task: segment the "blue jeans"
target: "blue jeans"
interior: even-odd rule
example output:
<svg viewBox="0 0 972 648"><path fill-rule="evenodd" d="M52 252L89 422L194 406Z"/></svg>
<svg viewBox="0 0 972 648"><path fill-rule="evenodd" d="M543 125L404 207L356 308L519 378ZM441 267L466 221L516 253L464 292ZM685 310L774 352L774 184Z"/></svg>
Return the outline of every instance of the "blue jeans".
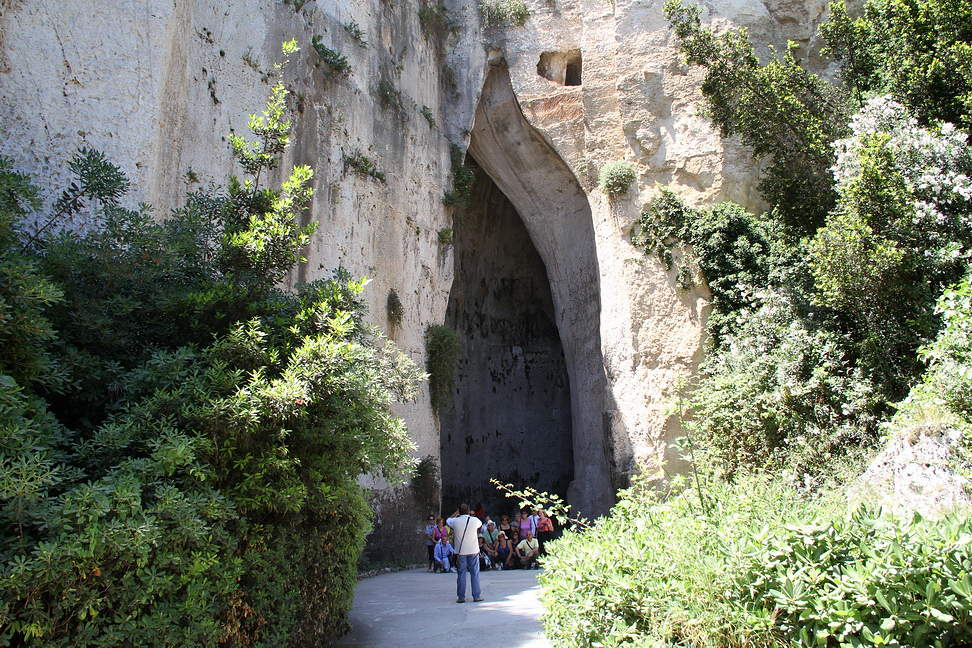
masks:
<svg viewBox="0 0 972 648"><path fill-rule="evenodd" d="M472 595L474 599L481 598L480 579L480 571L479 558L478 554L472 554L468 555L458 555L457 599L465 600L466 580L465 576L467 569L470 575Z"/></svg>

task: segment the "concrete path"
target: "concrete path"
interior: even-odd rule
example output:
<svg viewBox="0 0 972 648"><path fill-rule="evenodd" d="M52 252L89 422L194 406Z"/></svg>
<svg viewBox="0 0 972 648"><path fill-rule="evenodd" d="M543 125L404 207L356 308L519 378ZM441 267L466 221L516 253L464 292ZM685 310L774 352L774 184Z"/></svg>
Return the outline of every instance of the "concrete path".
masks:
<svg viewBox="0 0 972 648"><path fill-rule="evenodd" d="M381 575L359 581L349 619L354 630L333 645L378 648L428 648L432 646L454 646L456 636L469 637L469 645L484 648L551 648L550 644L543 635L539 619L542 609L537 599L538 589L536 578L540 572L528 570L494 571L481 573L482 602L473 603L467 576L467 603L456 604L456 574L431 574L424 568Z"/></svg>

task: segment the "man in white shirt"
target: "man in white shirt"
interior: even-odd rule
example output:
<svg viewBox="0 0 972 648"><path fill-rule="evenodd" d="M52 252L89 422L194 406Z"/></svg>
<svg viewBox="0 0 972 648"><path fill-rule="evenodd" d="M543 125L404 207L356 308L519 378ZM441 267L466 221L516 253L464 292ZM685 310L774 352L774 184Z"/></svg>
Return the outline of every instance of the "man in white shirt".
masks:
<svg viewBox="0 0 972 648"><path fill-rule="evenodd" d="M538 541L534 539L532 531L528 530L526 538L519 543L515 550L523 568L526 569L530 568L531 564L536 568L536 563L539 553L539 548Z"/></svg>
<svg viewBox="0 0 972 648"><path fill-rule="evenodd" d="M447 524L452 528L456 551L458 558L457 603L464 603L466 582L465 573L469 570L473 600L477 602L482 601L480 582L478 530L481 526L482 522L476 517L469 515L469 508L468 504L463 503L452 517L447 520Z"/></svg>

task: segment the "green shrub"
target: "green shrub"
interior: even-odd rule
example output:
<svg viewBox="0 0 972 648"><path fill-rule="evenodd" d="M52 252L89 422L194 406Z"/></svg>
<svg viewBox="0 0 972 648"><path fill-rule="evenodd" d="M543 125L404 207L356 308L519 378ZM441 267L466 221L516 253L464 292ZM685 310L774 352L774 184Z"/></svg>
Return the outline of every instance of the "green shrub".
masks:
<svg viewBox="0 0 972 648"><path fill-rule="evenodd" d="M481 0L480 5L483 26L488 29L504 25L516 27L522 26L529 17L529 10L524 0Z"/></svg>
<svg viewBox="0 0 972 648"><path fill-rule="evenodd" d="M431 403L434 411L438 411L450 403L455 382L455 374L460 354L460 348L458 336L455 330L445 325L429 325L425 332L426 360L426 368L429 375L429 387Z"/></svg>
<svg viewBox="0 0 972 648"><path fill-rule="evenodd" d="M412 470L405 424L388 412L392 400L413 398L418 375L413 364L363 323L363 284L339 269L333 278L282 290L277 284L294 266L313 229L298 225L310 197L310 169L297 166L280 189L260 188L259 175L278 163L290 127L282 112L287 90L277 85L262 118L251 119L262 141L232 143L248 179L231 179L229 192L196 191L167 220L155 221L147 209L127 210L117 205L128 180L100 155L85 150L70 166L80 176L48 222L76 210L82 199L95 205L88 233L47 234L24 246L17 232L35 193L5 159L0 166L0 450L0 643L19 645L314 645L327 643L344 630L355 581L355 567L368 523L359 474L369 471L400 483Z"/></svg>
<svg viewBox="0 0 972 648"><path fill-rule="evenodd" d="M438 242L443 245L451 245L453 242L453 232L452 228L448 227L443 227L438 231L437 238Z"/></svg>
<svg viewBox="0 0 972 648"><path fill-rule="evenodd" d="M316 33L312 38L312 45L319 57L319 62L328 67L331 71L348 77L352 72L352 68L345 57L338 52L329 48L321 43L322 36Z"/></svg>
<svg viewBox="0 0 972 648"><path fill-rule="evenodd" d="M692 488L661 502L638 486L626 492L610 514L585 531L569 532L550 546L540 579L546 636L557 646L687 646L726 647L910 645L960 647L972 639L972 544L972 520L900 520L859 512L847 519L834 501L808 498L810 494L765 477L748 477L731 484L710 481L699 490Z"/></svg>
<svg viewBox="0 0 972 648"><path fill-rule="evenodd" d="M386 302L386 309L388 320L392 327L395 328L400 325L403 319L404 311L403 305L395 290L390 289Z"/></svg>
<svg viewBox="0 0 972 648"><path fill-rule="evenodd" d="M465 165L465 154L461 147L457 144L450 142L450 160L453 177L452 189L446 192L442 203L449 206L464 206L469 202L476 177L474 171Z"/></svg>
<svg viewBox="0 0 972 648"><path fill-rule="evenodd" d="M615 197L626 193L636 178L636 172L634 166L629 162L622 160L617 160L606 163L599 173L599 189L610 197Z"/></svg>
<svg viewBox="0 0 972 648"><path fill-rule="evenodd" d="M860 511L847 520L789 526L780 537L770 538L764 551L751 564L746 607L756 612L774 615L777 630L792 646L847 645L963 646L972 640L972 549L972 521L968 518L933 522L916 517L908 521L873 515Z"/></svg>
<svg viewBox="0 0 972 648"><path fill-rule="evenodd" d="M944 292L937 305L937 311L943 318L943 323L936 339L921 350L922 357L930 366L921 383L912 390L905 407L910 409L925 408L934 410L942 408L966 424L972 424L972 341L972 275L967 275L964 279Z"/></svg>
<svg viewBox="0 0 972 648"><path fill-rule="evenodd" d="M611 513L584 531L567 533L549 546L540 580L545 634L557 647L622 646L772 646L775 633L771 614L748 612L739 601L740 588L745 586L749 554L760 551L763 542L788 522L805 516L813 507L802 500L796 490L764 478L746 478L734 488L721 483L706 486L703 502L694 488L660 502L655 492L638 484L622 494Z"/></svg>
<svg viewBox="0 0 972 648"><path fill-rule="evenodd" d="M380 182L386 183L386 174L378 168L374 160L366 156L359 150L355 149L350 155L342 153L342 161L346 172L349 168L362 175L374 178Z"/></svg>

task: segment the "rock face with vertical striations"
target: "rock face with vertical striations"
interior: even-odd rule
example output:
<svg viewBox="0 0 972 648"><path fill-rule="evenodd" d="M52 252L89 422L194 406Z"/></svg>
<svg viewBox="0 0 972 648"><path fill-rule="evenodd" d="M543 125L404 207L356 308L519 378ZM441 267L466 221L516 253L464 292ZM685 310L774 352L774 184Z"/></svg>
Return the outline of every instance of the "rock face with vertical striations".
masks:
<svg viewBox="0 0 972 648"><path fill-rule="evenodd" d="M700 73L685 66L674 48L661 1L528 0L525 24L484 27L474 0L347 0L321 1L221 0L5 0L0 3L1 152L51 188L47 201L68 182L66 163L80 146L101 149L134 180L133 201L153 204L160 218L183 201L186 190L226 181L237 170L225 138L231 132L247 134L247 115L262 111L283 40L296 38L301 50L284 71L295 126L280 176L296 163L314 166L315 199L307 217L320 225L292 282L327 276L339 265L372 280L365 294L371 320L423 367L425 327L445 322L458 330L463 348L452 405L435 415L427 395L398 408L416 441L416 457L430 457L441 469L444 504L449 514L459 499L480 497L495 509L506 505L485 481L492 475L565 495L586 516L604 514L632 471L658 469L679 426L667 410L674 388L695 369L702 353L708 302L706 289L680 290L672 273L630 245L629 228L658 187L668 187L694 206L729 200L760 210L750 152L733 141L723 141L698 111ZM824 2L739 0L708 4L702 18L719 27L745 26L762 51L794 39L816 60L815 26L823 19ZM407 555L422 551L416 533L426 511L410 485L393 487L365 478L374 491L376 522L372 550ZM452 184L450 143L457 144L478 175L472 202L459 208L442 203ZM609 199L596 188L598 172L607 162L624 159L634 166L638 178L626 193ZM347 59L350 71L336 71L314 51L313 39ZM369 159L385 180L361 173L345 161L356 155ZM400 318L388 316L391 291L400 303Z"/></svg>

